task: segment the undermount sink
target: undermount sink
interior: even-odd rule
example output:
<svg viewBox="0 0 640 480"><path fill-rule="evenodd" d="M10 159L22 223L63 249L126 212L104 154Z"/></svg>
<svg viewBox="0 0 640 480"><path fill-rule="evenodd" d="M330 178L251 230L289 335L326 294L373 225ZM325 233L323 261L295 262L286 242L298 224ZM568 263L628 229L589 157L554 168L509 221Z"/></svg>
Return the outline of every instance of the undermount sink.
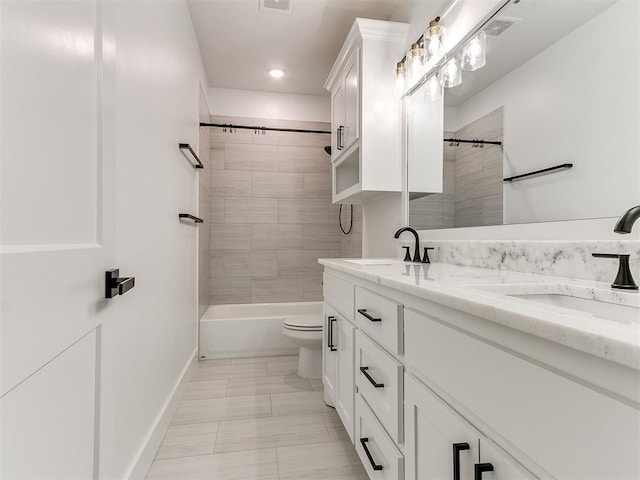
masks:
<svg viewBox="0 0 640 480"><path fill-rule="evenodd" d="M344 261L360 265L367 266L393 265L393 262L390 260L367 259L366 259L347 259Z"/></svg>
<svg viewBox="0 0 640 480"><path fill-rule="evenodd" d="M636 307L567 295L548 293L530 293L528 294L509 294L510 297L529 300L551 306L574 310L600 319L630 324L640 323L640 309Z"/></svg>

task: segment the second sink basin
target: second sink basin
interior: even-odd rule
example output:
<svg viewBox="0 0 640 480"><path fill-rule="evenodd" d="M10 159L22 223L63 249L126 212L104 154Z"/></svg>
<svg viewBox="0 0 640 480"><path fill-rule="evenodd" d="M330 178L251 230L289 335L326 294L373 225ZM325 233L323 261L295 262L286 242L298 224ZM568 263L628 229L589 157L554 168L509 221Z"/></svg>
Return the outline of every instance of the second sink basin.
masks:
<svg viewBox="0 0 640 480"><path fill-rule="evenodd" d="M547 305L569 309L588 314L594 317L617 322L632 324L640 322L640 309L632 306L612 303L591 299L568 295L548 293L529 293L527 294L511 294L509 296L533 301Z"/></svg>

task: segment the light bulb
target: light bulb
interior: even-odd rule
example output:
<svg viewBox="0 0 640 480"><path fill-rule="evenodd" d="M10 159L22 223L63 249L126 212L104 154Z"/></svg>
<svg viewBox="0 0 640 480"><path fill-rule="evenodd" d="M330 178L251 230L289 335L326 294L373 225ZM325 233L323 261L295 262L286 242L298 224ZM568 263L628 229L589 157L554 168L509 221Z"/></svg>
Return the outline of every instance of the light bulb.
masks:
<svg viewBox="0 0 640 480"><path fill-rule="evenodd" d="M439 35L430 38L428 48L430 54L432 55L436 55L440 50L442 46L442 43Z"/></svg>
<svg viewBox="0 0 640 480"><path fill-rule="evenodd" d="M422 59L423 55L423 51L419 43L413 43L409 55L410 60L409 64L409 68L411 83L414 84L418 82L421 79L424 72L423 67Z"/></svg>
<svg viewBox="0 0 640 480"><path fill-rule="evenodd" d="M462 80L461 58L457 56L447 62L444 67L441 73L441 82L443 86L447 88L451 88L457 86L461 84Z"/></svg>
<svg viewBox="0 0 640 480"><path fill-rule="evenodd" d="M431 76L426 83L425 87L427 95L431 101L435 101L441 94L441 86L437 74Z"/></svg>
<svg viewBox="0 0 640 480"><path fill-rule="evenodd" d="M464 47L463 51L462 68L467 71L473 71L483 67L486 63L486 35L484 32L480 32Z"/></svg>
<svg viewBox="0 0 640 480"><path fill-rule="evenodd" d="M404 62L398 62L396 69L395 93L399 98L405 93L406 89L406 70Z"/></svg>

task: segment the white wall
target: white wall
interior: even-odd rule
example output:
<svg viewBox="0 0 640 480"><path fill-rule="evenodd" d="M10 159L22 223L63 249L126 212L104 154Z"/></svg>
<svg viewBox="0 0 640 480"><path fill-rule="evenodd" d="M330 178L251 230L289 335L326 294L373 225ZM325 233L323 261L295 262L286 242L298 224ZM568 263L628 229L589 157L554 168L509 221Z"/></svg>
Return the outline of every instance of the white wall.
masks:
<svg viewBox="0 0 640 480"><path fill-rule="evenodd" d="M512 184L504 184L505 223L525 223L535 221L555 221L572 218L597 218L615 215L640 202L640 108L640 80L637 64L640 53L639 19L640 6L639 2L622 0L568 35L457 108L458 129L504 105L504 175L508 176L567 162L575 164L572 170ZM593 35L597 31L604 31L607 35Z"/></svg>
<svg viewBox="0 0 640 480"><path fill-rule="evenodd" d="M100 478L128 478L134 469L186 366L193 357L197 342L197 227L178 222L178 212L197 212L198 177L195 170L178 150L178 142L187 142L196 147L198 140L198 113L199 81L208 85L186 2L180 1L116 2L116 32L115 36L117 88L116 92L117 218L117 257L121 275L136 277L136 288L117 300L119 313L115 322L103 325L101 363ZM138 465L138 475L145 470Z"/></svg>
<svg viewBox="0 0 640 480"><path fill-rule="evenodd" d="M331 115L330 96L301 95L220 88L209 88L208 95L211 115L290 120L316 122L331 122Z"/></svg>

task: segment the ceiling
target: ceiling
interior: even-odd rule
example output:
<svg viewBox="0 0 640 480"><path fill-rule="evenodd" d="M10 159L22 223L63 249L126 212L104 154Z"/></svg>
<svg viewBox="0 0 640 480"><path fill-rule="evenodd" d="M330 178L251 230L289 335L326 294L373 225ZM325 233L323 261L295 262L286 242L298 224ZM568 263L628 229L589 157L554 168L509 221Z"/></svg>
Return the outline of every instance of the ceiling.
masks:
<svg viewBox="0 0 640 480"><path fill-rule="evenodd" d="M259 9L260 0L187 0L211 88L216 87L300 94L327 95L323 85L355 18L359 17L386 20L391 19L399 4L412 3L407 0L290 0L290 13L282 13ZM268 71L275 68L284 70L284 78L274 79L268 75ZM431 2L440 5L442 1L420 0L423 4Z"/></svg>

